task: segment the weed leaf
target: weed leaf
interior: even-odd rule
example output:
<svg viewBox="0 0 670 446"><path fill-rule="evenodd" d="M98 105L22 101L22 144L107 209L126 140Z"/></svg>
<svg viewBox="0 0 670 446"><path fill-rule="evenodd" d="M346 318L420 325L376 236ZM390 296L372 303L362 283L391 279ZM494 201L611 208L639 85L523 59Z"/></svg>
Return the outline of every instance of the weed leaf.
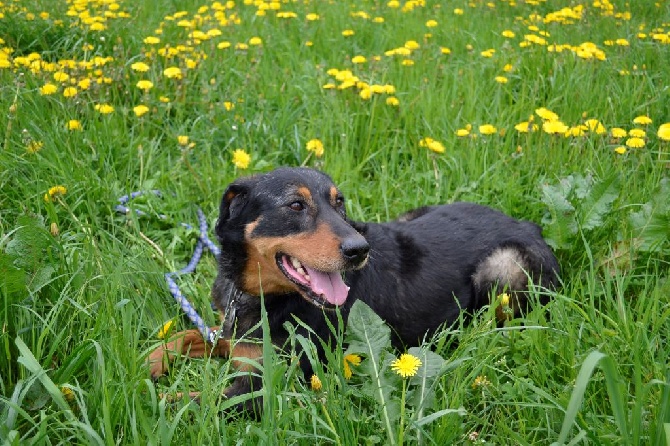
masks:
<svg viewBox="0 0 670 446"><path fill-rule="evenodd" d="M602 226L604 222L604 218L610 210L612 203L619 197L619 189L620 183L618 175L612 175L604 180L595 183L589 191L580 207L581 211L579 217L581 229L587 231Z"/></svg>
<svg viewBox="0 0 670 446"><path fill-rule="evenodd" d="M653 251L661 248L667 245L670 238L670 181L667 179L663 179L658 188L654 193L651 201L643 205L641 210L630 215L629 219L635 236L640 240L639 249L643 251Z"/></svg>

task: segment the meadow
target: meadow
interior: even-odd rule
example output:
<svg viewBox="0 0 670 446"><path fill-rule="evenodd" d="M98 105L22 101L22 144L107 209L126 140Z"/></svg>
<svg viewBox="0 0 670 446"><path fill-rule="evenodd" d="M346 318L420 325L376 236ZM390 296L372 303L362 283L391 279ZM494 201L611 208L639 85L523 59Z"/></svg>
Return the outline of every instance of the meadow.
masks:
<svg viewBox="0 0 670 446"><path fill-rule="evenodd" d="M0 444L366 444L619 444L670 445L670 2L602 0L301 1L71 0L2 0L0 6ZM201 208L212 228L224 188L234 178L284 165L317 167L332 175L346 196L349 218L383 222L419 205L471 200L541 225L563 268L561 289L533 291L551 295L550 303L498 328L493 317L500 298L470 320L462 320L409 352L423 361L415 376L401 377L391 365L401 353L388 347L388 328L361 307L324 365L316 364L315 377L301 377L290 347L311 342L295 335L284 352L263 349L264 414L259 420L232 416L220 394L235 372L226 360L181 360L158 383L151 382L144 360L170 333L193 327L169 293L163 274L182 268L191 258L198 236L196 211ZM217 263L206 253L194 274L179 277L179 286L211 325L218 321L208 302ZM204 391L200 404L165 396L192 390ZM130 212L118 213L119 198L136 190L143 193L128 202ZM360 341L368 334L376 336L373 344Z"/></svg>

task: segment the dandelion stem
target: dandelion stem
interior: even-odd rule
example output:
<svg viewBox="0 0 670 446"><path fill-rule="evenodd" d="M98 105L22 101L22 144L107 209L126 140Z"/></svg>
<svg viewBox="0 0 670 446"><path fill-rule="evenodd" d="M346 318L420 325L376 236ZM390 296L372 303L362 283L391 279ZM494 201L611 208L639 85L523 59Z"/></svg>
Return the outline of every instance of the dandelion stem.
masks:
<svg viewBox="0 0 670 446"><path fill-rule="evenodd" d="M405 405L407 386L407 380L403 378L403 386L400 405L400 420L398 436L398 445L402 446L404 441L404 423L405 409Z"/></svg>
<svg viewBox="0 0 670 446"><path fill-rule="evenodd" d="M335 436L335 439L338 446L342 445L339 435L338 435L334 425L327 409L326 405L322 402L321 406L327 422Z"/></svg>

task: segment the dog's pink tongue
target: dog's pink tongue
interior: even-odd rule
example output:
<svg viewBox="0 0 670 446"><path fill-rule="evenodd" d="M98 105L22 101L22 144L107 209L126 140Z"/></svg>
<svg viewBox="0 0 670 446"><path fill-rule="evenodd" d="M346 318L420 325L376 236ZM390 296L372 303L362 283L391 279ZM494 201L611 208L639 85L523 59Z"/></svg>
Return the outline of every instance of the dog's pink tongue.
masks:
<svg viewBox="0 0 670 446"><path fill-rule="evenodd" d="M315 270L304 265L303 265L310 277L310 288L317 294L321 294L331 304L339 306L345 302L348 294L349 288L343 281L339 272L327 273Z"/></svg>

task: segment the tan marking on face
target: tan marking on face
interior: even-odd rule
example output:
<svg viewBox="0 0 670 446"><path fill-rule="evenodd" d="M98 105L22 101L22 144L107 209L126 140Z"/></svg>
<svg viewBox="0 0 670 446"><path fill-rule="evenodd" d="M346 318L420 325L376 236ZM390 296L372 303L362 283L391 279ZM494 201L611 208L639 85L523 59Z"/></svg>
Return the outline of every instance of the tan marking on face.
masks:
<svg viewBox="0 0 670 446"><path fill-rule="evenodd" d="M310 189L305 186L299 186L297 190L298 194L300 194L305 200L309 205L313 205L313 199Z"/></svg>
<svg viewBox="0 0 670 446"><path fill-rule="evenodd" d="M262 346L259 344L245 343L241 342L234 345L230 356L233 358L233 365L236 370L243 372L250 372L255 369L253 365L236 359L237 358L248 358L259 362L262 357Z"/></svg>
<svg viewBox="0 0 670 446"><path fill-rule="evenodd" d="M330 191L330 202L332 206L336 206L337 202L337 198L339 194L339 193L338 189L334 186L331 186Z"/></svg>
<svg viewBox="0 0 670 446"><path fill-rule="evenodd" d="M320 223L314 231L283 237L267 237L247 238L248 260L244 270L243 291L256 296L260 295L261 290L265 293L286 293L300 290L280 270L275 260L278 253L286 254L297 259L302 263L317 270L330 272L342 270L344 265L340 249L341 240L330 229L326 224Z"/></svg>
<svg viewBox="0 0 670 446"><path fill-rule="evenodd" d="M259 218L246 225L244 230L245 234L245 239L249 240L251 237L251 235L261 221L262 217L259 217Z"/></svg>

